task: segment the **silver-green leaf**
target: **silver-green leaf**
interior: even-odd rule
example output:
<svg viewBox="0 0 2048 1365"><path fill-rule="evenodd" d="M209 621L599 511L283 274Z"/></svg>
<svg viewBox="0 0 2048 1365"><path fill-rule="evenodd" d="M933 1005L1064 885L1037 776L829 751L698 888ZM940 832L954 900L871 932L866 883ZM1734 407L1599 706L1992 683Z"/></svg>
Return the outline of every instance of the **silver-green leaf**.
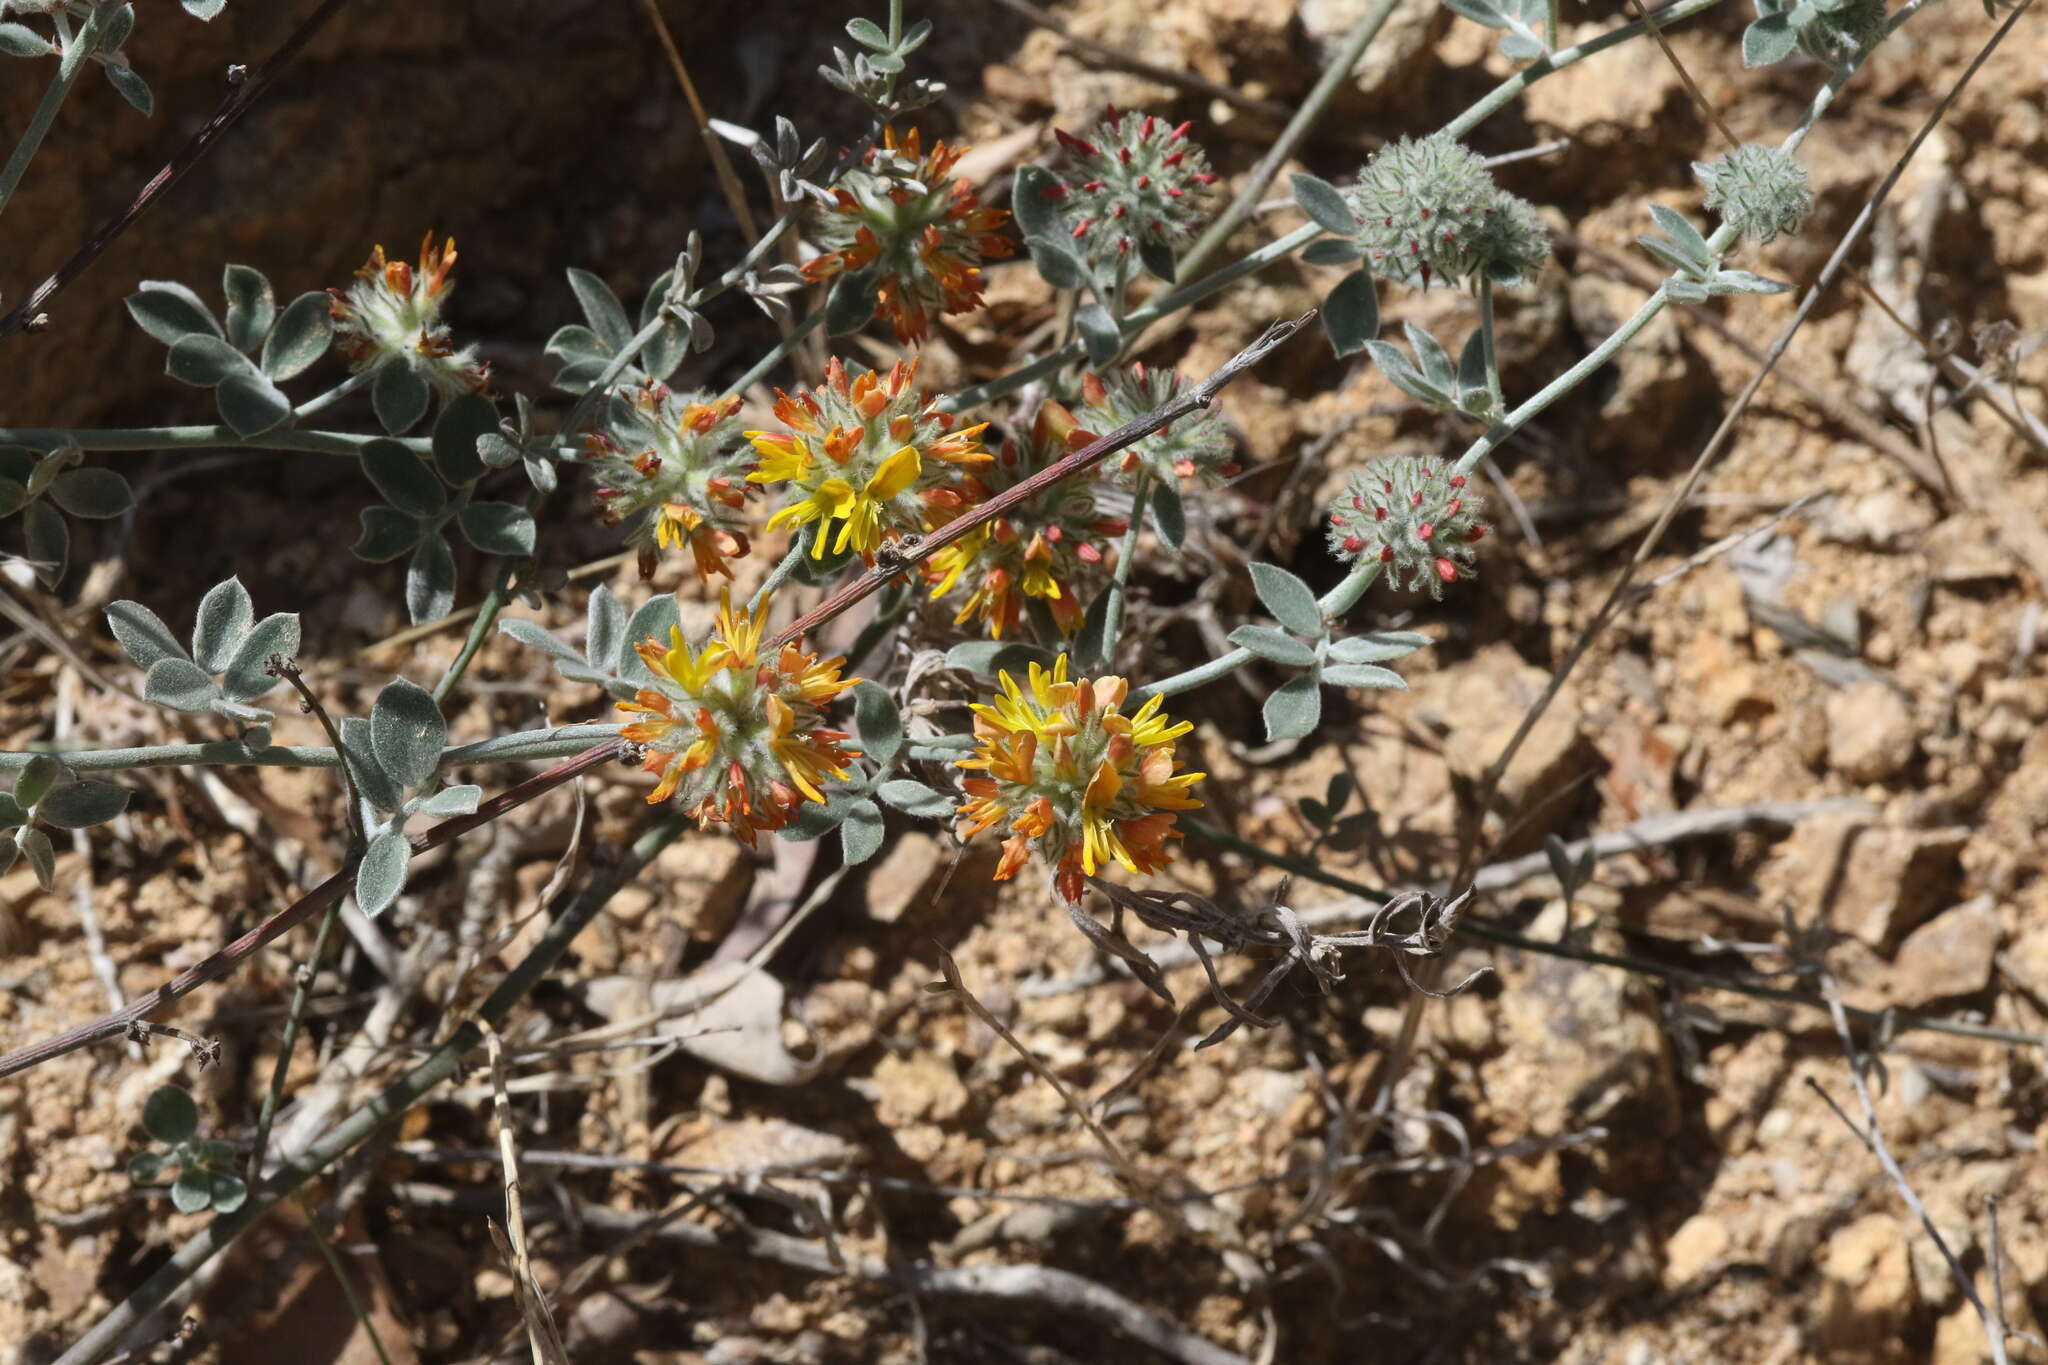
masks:
<svg viewBox="0 0 2048 1365"><path fill-rule="evenodd" d="M293 300L276 319L263 343L260 361L261 370L274 381L283 381L294 377L318 361L328 348L332 338L331 299L325 292L310 291Z"/></svg>
<svg viewBox="0 0 2048 1365"><path fill-rule="evenodd" d="M1269 627L1245 624L1233 630L1229 637L1230 643L1266 660L1297 668L1308 668L1316 662L1315 649L1285 632Z"/></svg>
<svg viewBox="0 0 2048 1365"><path fill-rule="evenodd" d="M1321 717L1320 689L1315 679L1308 674L1292 679L1269 696L1263 708L1268 741L1302 738L1314 730Z"/></svg>
<svg viewBox="0 0 2048 1365"><path fill-rule="evenodd" d="M1312 590L1296 576L1279 566L1256 561L1249 567L1255 589L1261 601L1280 623L1299 635L1318 640L1324 632L1322 611Z"/></svg>
<svg viewBox="0 0 2048 1365"><path fill-rule="evenodd" d="M144 698L150 702L183 711L196 712L207 710L220 694L209 672L186 658L163 657L150 667L145 677Z"/></svg>
<svg viewBox="0 0 2048 1365"><path fill-rule="evenodd" d="M55 827L69 829L89 828L111 820L125 809L129 798L129 790L116 784L92 779L80 779L54 787L37 806L39 820Z"/></svg>
<svg viewBox="0 0 2048 1365"><path fill-rule="evenodd" d="M267 672L268 661L274 655L292 658L298 652L301 642L301 620L296 613L277 613L263 619L250 629L223 672L222 691L229 700L239 703L252 701L273 689L282 679Z"/></svg>
<svg viewBox="0 0 2048 1365"><path fill-rule="evenodd" d="M401 677L385 685L373 705L370 722L372 746L379 763L395 782L408 789L425 784L438 767L447 736L447 724L430 692Z"/></svg>
<svg viewBox="0 0 2048 1365"><path fill-rule="evenodd" d="M209 589L200 603L193 638L193 657L200 668L210 674L225 671L253 623L253 605L249 594L236 575Z"/></svg>

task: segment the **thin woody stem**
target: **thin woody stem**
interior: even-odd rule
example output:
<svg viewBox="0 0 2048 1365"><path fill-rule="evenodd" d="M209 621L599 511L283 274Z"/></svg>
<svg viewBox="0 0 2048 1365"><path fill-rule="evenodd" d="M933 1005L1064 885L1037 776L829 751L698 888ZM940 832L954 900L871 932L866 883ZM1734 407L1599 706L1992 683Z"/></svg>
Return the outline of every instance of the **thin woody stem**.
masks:
<svg viewBox="0 0 2048 1365"><path fill-rule="evenodd" d="M106 1039L124 1035L132 1023L231 973L259 949L340 899L353 883L356 859L351 858L340 870L305 895L198 964L149 993L99 1019L0 1058L0 1079ZM526 803L582 773L625 752L622 743L603 744L512 787L479 807L474 813L445 820L411 840L415 852L443 844Z"/></svg>
<svg viewBox="0 0 2048 1365"><path fill-rule="evenodd" d="M1316 315L1314 309L1294 320L1274 323L1255 341L1185 393L1071 453L922 538L916 545L891 552L884 561L842 588L787 627L769 643L768 650L775 650L841 614L917 563L1062 480L1093 467L1103 459L1196 410L1210 406L1220 390L1286 340Z"/></svg>

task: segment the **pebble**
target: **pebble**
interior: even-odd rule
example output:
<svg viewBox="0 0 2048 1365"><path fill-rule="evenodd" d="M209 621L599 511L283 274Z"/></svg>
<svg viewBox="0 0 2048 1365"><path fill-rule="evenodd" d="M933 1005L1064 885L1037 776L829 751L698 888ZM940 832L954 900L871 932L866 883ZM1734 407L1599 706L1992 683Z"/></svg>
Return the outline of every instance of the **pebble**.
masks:
<svg viewBox="0 0 2048 1365"><path fill-rule="evenodd" d="M1828 766L1852 782L1860 784L1882 782L1899 773L1913 757L1918 738L1911 709L1891 688L1876 682L1863 682L1831 695L1826 703Z"/></svg>

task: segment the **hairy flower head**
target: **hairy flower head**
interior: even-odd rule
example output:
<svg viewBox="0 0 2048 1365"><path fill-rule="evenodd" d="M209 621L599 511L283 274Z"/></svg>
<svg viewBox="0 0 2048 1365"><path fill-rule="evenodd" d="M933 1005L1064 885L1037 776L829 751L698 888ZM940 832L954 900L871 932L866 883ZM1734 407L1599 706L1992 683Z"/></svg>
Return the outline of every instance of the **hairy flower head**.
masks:
<svg viewBox="0 0 2048 1365"><path fill-rule="evenodd" d="M898 361L886 376L869 371L850 378L839 359L831 359L823 386L791 396L778 391L774 414L784 429L745 432L760 458L749 482L789 484L789 502L768 519L769 530L819 523L811 546L814 558L851 549L872 564L874 551L883 540L916 533L951 520L970 500L955 476L956 466L986 462L990 457L977 440L987 423L954 430L954 419L914 386L918 361Z"/></svg>
<svg viewBox="0 0 2048 1365"><path fill-rule="evenodd" d="M1376 151L1346 195L1358 224L1356 242L1374 274L1403 283L1461 282L1482 272L1496 284L1513 285L1533 276L1549 253L1548 235L1531 205L1497 188L1483 158L1449 137L1434 135L1421 139L1403 138Z"/></svg>
<svg viewBox="0 0 2048 1365"><path fill-rule="evenodd" d="M1207 189L1217 181L1200 146L1187 138L1190 123L1171 127L1152 115L1136 112L1120 113L1111 105L1102 120L1081 137L1055 128L1055 136L1070 156L1057 184L1045 192L1061 203L1071 237L1085 258L1093 262L1135 259L1135 254L1150 243L1173 247L1188 240L1209 214Z"/></svg>
<svg viewBox="0 0 2048 1365"><path fill-rule="evenodd" d="M702 827L723 821L751 845L756 831L782 829L804 801L822 802L827 781L845 777L854 752L842 746L849 734L823 725L825 708L858 680L840 677L841 657L822 661L790 642L769 659L760 656L769 603L765 598L755 612L734 611L727 588L710 638L694 653L673 627L666 645L650 636L636 647L653 680L619 708L641 717L622 726L621 737L647 747L646 771L662 774L648 802L678 797Z"/></svg>
<svg viewBox="0 0 2048 1365"><path fill-rule="evenodd" d="M1006 672L1000 675L1001 694L990 704L974 704L977 752L957 765L982 774L962 780L967 798L956 811L963 839L1006 821L1009 832L994 880L1013 878L1035 848L1064 900L1079 902L1086 878L1114 861L1132 873L1150 873L1169 864L1175 812L1201 808L1189 789L1206 774L1176 772L1174 741L1192 729L1191 722L1170 723L1155 695L1127 717L1121 711L1129 685L1120 677L1068 680L1068 657L1062 653L1050 671L1033 662L1023 687Z"/></svg>
<svg viewBox="0 0 2048 1365"><path fill-rule="evenodd" d="M1155 481L1181 487L1213 487L1239 472L1232 441L1223 420L1211 409L1199 409L1109 457L1109 464L1118 485L1130 487L1141 468L1149 468ZM1085 427L1100 436L1150 413L1182 392L1186 383L1174 369L1136 363L1105 375L1087 374L1082 377L1082 404L1076 415Z"/></svg>
<svg viewBox="0 0 2048 1365"><path fill-rule="evenodd" d="M964 583L971 589L953 624L980 619L994 640L1016 631L1026 601L1043 601L1061 633L1071 637L1081 626L1085 610L1078 586L1089 571L1113 561L1114 550L1097 543L1124 534L1126 521L1100 514L1087 482L1075 477L1046 488L934 553L923 567L935 600ZM997 459L965 479L971 499L977 504L1033 475L1091 439L1065 407L1050 401L1042 405L1024 442L1005 442Z"/></svg>
<svg viewBox="0 0 2048 1365"><path fill-rule="evenodd" d="M1476 544L1488 531L1479 517L1482 499L1468 490L1466 477L1450 473L1438 459L1422 456L1398 456L1379 460L1350 478L1343 493L1330 504L1328 539L1332 554L1349 563L1377 561L1385 565L1389 583L1413 589L1426 586L1434 597L1441 597L1442 587L1476 571Z"/></svg>
<svg viewBox="0 0 2048 1365"><path fill-rule="evenodd" d="M474 346L455 350L447 327L439 315L452 286L451 276L458 254L452 237L436 248L431 230L423 239L417 269L403 260L389 260L379 244L347 290L330 289L330 314L334 322L337 345L352 370L359 373L395 360L406 364L445 399L485 390L488 380L488 365L477 360Z"/></svg>
<svg viewBox="0 0 2048 1365"><path fill-rule="evenodd" d="M802 266L803 277L815 283L849 272L871 272L876 282L876 314L889 316L899 344L923 340L932 311L957 315L979 305L982 290L981 261L1011 256L1012 244L998 231L1009 216L1006 210L983 206L967 184L952 177L952 167L968 149L937 142L929 154L922 153L919 132L913 129L899 146L892 131L881 148L870 149L861 165L847 172L834 188L834 204L821 215L814 231L825 252Z"/></svg>
<svg viewBox="0 0 2048 1365"><path fill-rule="evenodd" d="M1797 232L1815 204L1807 172L1792 154L1767 144L1745 144L1712 164L1694 163L1693 171L1706 188L1705 205L1746 238L1762 243Z"/></svg>
<svg viewBox="0 0 2048 1365"><path fill-rule="evenodd" d="M587 438L587 460L597 481L595 498L605 525L612 528L631 520L626 540L638 549L641 575L651 578L659 549L690 547L699 577L732 576L727 559L744 557L750 551L744 516L746 475L753 465L752 453L738 435L740 399L700 393L677 394L660 384L611 399L607 427Z"/></svg>

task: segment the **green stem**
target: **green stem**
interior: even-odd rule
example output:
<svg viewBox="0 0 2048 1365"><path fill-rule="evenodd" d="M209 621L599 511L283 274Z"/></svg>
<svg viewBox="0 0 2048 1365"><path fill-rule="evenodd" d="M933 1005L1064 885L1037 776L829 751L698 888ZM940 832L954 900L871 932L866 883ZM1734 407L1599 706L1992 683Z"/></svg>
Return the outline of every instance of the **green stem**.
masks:
<svg viewBox="0 0 2048 1365"><path fill-rule="evenodd" d="M456 1074L460 1059L480 1044L481 1033L475 1022L465 1022L428 1058L295 1157L287 1160L233 1213L217 1216L131 1294L84 1334L59 1360L59 1365L90 1365L105 1360L131 1329L149 1316L205 1265L266 1216L275 1205ZM494 1026L556 965L573 939L611 898L691 824L687 815L676 811L642 835L611 869L601 873L578 895L480 1007L478 1014Z"/></svg>
<svg viewBox="0 0 2048 1365"><path fill-rule="evenodd" d="M341 766L333 749L325 746L270 746L254 749L236 740L114 749L71 749L49 744L18 752L0 753L0 773L20 771L37 752L56 753L75 772L102 772L173 766L215 766L333 768ZM598 722L518 732L445 749L441 761L442 767L555 759L572 756L617 736L617 725Z"/></svg>
<svg viewBox="0 0 2048 1365"><path fill-rule="evenodd" d="M246 1175L247 1182L252 1187L260 1180L275 1115L281 1103L291 1059L310 999L314 983L340 912L341 899L337 899L326 909L313 947L297 982L281 1035L278 1054L269 1086L260 1109Z"/></svg>
<svg viewBox="0 0 2048 1365"><path fill-rule="evenodd" d="M1559 34L1559 23L1558 18L1559 0L1546 0L1544 20L1544 44L1546 51L1552 52L1556 50Z"/></svg>
<svg viewBox="0 0 2048 1365"><path fill-rule="evenodd" d="M1453 474L1464 475L1529 421L1581 384L1618 352L1660 313L1668 301L1660 286L1637 311L1597 347L1568 370L1513 411L1491 425L1468 449L1453 466Z"/></svg>
<svg viewBox="0 0 2048 1365"><path fill-rule="evenodd" d="M87 451L140 451L227 448L281 451L299 451L356 458L371 441L394 439L381 434L361 435L328 431L295 431L284 427L245 438L224 424L116 429L0 428L0 445L20 445L46 451L70 442ZM430 442L424 438L398 439L400 443L417 454L429 454Z"/></svg>
<svg viewBox="0 0 2048 1365"><path fill-rule="evenodd" d="M1320 228L1311 223L1190 284L1174 289L1147 303L1121 321L1120 329L1127 338L1151 323L1205 299L1252 273L1283 259L1322 233ZM957 413L1013 392L1086 356L1080 342L1073 342L1010 373L939 401L942 410Z"/></svg>
<svg viewBox="0 0 2048 1365"><path fill-rule="evenodd" d="M1250 650L1239 648L1199 666L1137 688L1129 695L1133 705L1154 696L1173 696L1222 678L1256 658ZM1339 618L1356 605L1379 575L1382 566L1378 560L1356 564L1350 574L1319 599L1318 606L1324 618Z"/></svg>
<svg viewBox="0 0 2048 1365"><path fill-rule="evenodd" d="M1350 76L1368 46L1383 27L1399 0L1380 0L1373 10L1363 17L1347 39L1342 50L1324 67L1321 77L1225 211L1204 232L1178 264L1179 271L1192 272L1212 256L1236 228L1251 217L1268 186Z"/></svg>
<svg viewBox="0 0 2048 1365"><path fill-rule="evenodd" d="M57 72L33 113L28 125L0 173L0 212L4 212L32 160L40 148L61 106L81 74L98 40L103 16L113 7L103 3L93 9L75 36L65 43Z"/></svg>
<svg viewBox="0 0 2048 1365"><path fill-rule="evenodd" d="M747 602L747 611L752 612L787 580L801 564L810 538L810 526L798 528L785 555Z"/></svg>
<svg viewBox="0 0 2048 1365"><path fill-rule="evenodd" d="M1150 466L1141 463L1134 483L1132 513L1123 538L1117 566L1108 589L1099 657L1089 662L1106 668L1114 661L1124 619L1128 577L1134 560L1150 485Z"/></svg>
<svg viewBox="0 0 2048 1365"><path fill-rule="evenodd" d="M359 1292L327 1235L321 1230L317 1213L302 1196L300 1202L307 1219L307 1231L338 1283L346 1301L363 1333L368 1337L381 1365L393 1365Z"/></svg>
<svg viewBox="0 0 2048 1365"><path fill-rule="evenodd" d="M1490 401L1488 414L1497 415L1506 410L1497 359L1492 280L1482 271L1477 280L1482 352Z"/></svg>
<svg viewBox="0 0 2048 1365"><path fill-rule="evenodd" d="M728 392L739 394L761 380L796 349L797 345L824 321L824 307L820 306L796 324L791 332L728 388Z"/></svg>
<svg viewBox="0 0 2048 1365"><path fill-rule="evenodd" d="M1440 135L1459 140L1490 115L1505 107L1526 89L1549 74L1649 31L1649 20L1636 20L1609 30L1575 46L1546 55L1504 81L1440 129ZM1658 28L1668 30L1671 26L1717 5L1722 0L1680 0L1657 13L1654 20Z"/></svg>
<svg viewBox="0 0 2048 1365"><path fill-rule="evenodd" d="M310 399L294 408L291 415L293 420L301 420L322 410L340 399L372 382L376 371L372 369L353 374L327 391Z"/></svg>

